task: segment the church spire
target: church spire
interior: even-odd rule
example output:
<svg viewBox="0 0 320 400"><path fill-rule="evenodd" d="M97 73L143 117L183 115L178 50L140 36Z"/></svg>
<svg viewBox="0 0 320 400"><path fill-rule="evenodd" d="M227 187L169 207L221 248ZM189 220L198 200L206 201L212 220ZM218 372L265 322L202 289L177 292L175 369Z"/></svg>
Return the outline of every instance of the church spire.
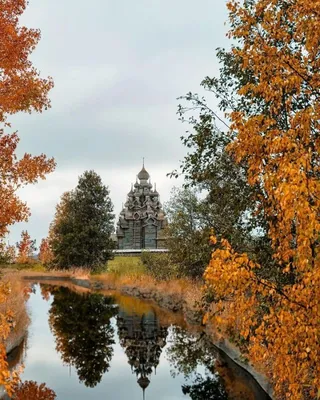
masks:
<svg viewBox="0 0 320 400"><path fill-rule="evenodd" d="M145 391L148 386L149 386L150 382L150 381L147 376L142 376L137 380L139 381L137 381L139 385L142 389L143 393L143 400L145 400Z"/></svg>

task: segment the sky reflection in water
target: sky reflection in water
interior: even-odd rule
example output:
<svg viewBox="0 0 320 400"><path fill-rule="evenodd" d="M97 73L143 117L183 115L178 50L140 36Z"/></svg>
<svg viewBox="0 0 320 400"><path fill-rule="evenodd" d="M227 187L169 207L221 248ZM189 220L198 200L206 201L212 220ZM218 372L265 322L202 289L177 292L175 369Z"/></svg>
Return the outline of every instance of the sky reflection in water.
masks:
<svg viewBox="0 0 320 400"><path fill-rule="evenodd" d="M173 321L154 307L135 299L116 299L96 294L78 294L66 288L41 285L35 285L35 291L28 303L32 321L24 360L25 370L22 376L22 380L34 380L39 383L44 382L57 393L57 400L85 399L140 400L144 397L142 387L147 386L145 393L146 400L211 399L222 400L227 399L223 385L214 373L215 355L192 336L177 324L172 326ZM190 396L183 393L183 388L186 384L191 386L189 390ZM253 395L250 399L261 398ZM44 301L43 296L49 298Z"/></svg>

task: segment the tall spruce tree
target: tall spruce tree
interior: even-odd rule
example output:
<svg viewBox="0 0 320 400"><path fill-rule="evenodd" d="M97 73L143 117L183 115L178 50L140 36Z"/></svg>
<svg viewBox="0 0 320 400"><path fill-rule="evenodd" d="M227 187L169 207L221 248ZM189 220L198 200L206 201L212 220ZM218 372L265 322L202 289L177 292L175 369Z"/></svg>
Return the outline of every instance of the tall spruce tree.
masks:
<svg viewBox="0 0 320 400"><path fill-rule="evenodd" d="M86 171L79 179L78 185L74 190L66 193L62 196L60 204L57 205L55 217L50 228L50 243L54 257L54 265L60 268L68 268L73 266L80 267L85 267L95 271L101 269L112 256L113 243L111 237L114 228L113 223L114 219L113 208L108 189L102 182L101 178L95 171Z"/></svg>

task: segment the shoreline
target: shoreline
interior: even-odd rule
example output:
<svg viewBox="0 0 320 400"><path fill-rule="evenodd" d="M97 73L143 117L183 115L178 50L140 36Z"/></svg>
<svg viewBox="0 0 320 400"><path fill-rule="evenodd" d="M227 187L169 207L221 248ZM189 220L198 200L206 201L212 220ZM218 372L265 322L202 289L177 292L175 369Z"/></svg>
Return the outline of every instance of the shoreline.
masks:
<svg viewBox="0 0 320 400"><path fill-rule="evenodd" d="M122 294L146 300L150 300L156 303L160 307L176 313L181 313L187 323L191 326L201 326L204 332L212 344L251 376L269 397L274 400L273 388L266 376L256 370L253 364L243 361L243 357L239 349L227 339L221 336L211 324L204 326L202 324L202 313L187 302L182 292L172 294L155 287L151 288L140 286L138 281L123 284L116 281L110 281L97 278L86 279L73 277L67 274L60 275L54 275L51 273L31 274L27 272L19 275L24 280L37 282L46 281L56 282L63 281L87 290L100 291L116 291Z"/></svg>

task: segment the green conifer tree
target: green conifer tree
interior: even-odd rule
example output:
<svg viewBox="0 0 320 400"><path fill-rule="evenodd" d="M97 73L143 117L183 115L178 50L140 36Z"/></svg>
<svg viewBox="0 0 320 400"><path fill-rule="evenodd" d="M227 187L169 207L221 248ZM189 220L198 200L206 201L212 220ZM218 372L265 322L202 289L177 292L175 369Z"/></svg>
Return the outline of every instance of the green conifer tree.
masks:
<svg viewBox="0 0 320 400"><path fill-rule="evenodd" d="M55 217L50 229L50 243L54 257L54 265L60 268L83 267L96 271L105 266L107 262L112 256L113 243L111 237L114 227L113 223L114 221L113 206L109 194L108 188L103 184L100 176L95 171L86 171L79 179L78 185L74 190L67 193L62 196L61 201L57 206Z"/></svg>

